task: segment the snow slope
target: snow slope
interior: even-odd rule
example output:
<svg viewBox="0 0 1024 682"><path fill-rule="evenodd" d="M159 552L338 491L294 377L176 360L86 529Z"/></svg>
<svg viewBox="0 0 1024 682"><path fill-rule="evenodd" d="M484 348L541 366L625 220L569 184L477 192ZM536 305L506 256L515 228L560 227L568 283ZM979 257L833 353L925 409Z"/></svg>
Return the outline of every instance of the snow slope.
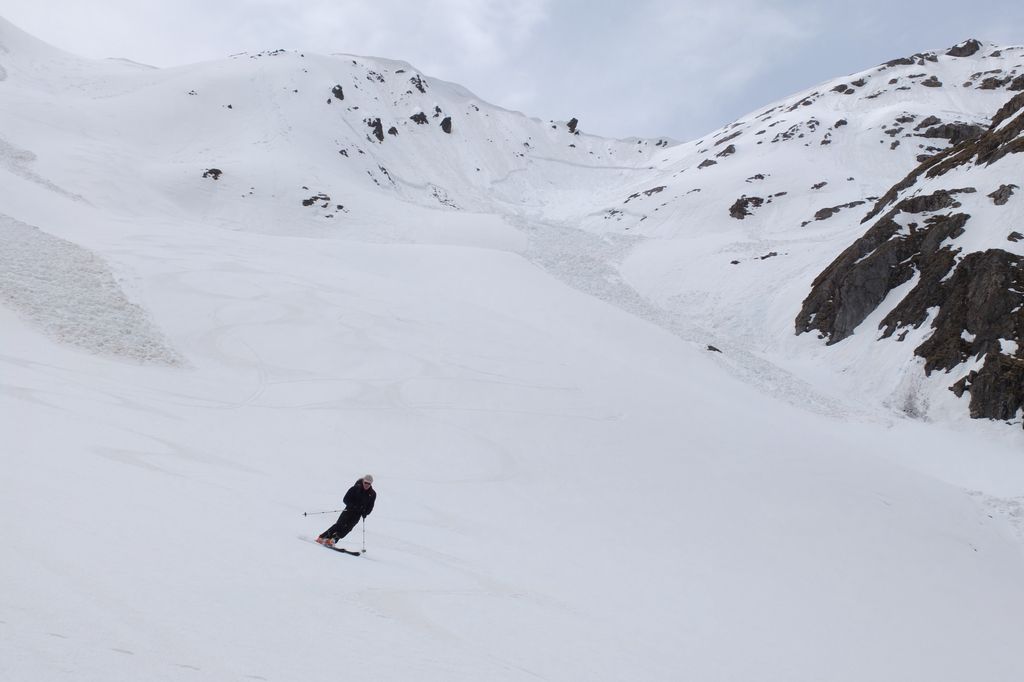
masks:
<svg viewBox="0 0 1024 682"><path fill-rule="evenodd" d="M426 93L390 85L401 64L365 58L270 54L167 70L70 58L0 22L2 153L0 412L4 476L0 478L0 679L325 680L345 676L391 680L653 679L750 680L1011 680L1023 676L1024 553L1005 518L989 509L1024 495L1020 437L979 425L923 425L847 395L814 364L798 373L754 352L761 302L749 301L730 323L709 330L697 313L677 314L641 285L647 240L569 219L599 213L603 199L660 174L656 155L680 153L656 141L606 141L491 107L457 87L428 79ZM344 557L307 542L334 519L302 513L337 508L346 487L367 471L375 474L379 504L365 525L366 556ZM400 132L379 142L363 116ZM700 267L706 252L697 251L667 268ZM453 118L450 135L432 117L434 105ZM325 102L339 83L346 99ZM706 349L721 336L726 355ZM428 112L427 127L405 120ZM345 543L363 545L360 528Z"/></svg>

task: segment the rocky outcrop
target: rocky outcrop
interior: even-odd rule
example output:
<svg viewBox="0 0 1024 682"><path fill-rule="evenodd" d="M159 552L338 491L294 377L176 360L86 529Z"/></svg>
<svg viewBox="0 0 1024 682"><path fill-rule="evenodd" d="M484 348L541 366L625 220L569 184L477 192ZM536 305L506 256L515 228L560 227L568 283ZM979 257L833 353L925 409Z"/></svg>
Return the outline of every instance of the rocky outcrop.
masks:
<svg viewBox="0 0 1024 682"><path fill-rule="evenodd" d="M997 205L1005 205L1013 194L1015 190L1020 188L1015 184L1003 184L995 191L987 195Z"/></svg>
<svg viewBox="0 0 1024 682"><path fill-rule="evenodd" d="M344 94L343 87L339 84L334 86L332 90L332 94L334 98L340 100L344 100Z"/></svg>
<svg viewBox="0 0 1024 682"><path fill-rule="evenodd" d="M577 118L573 117L568 121L567 126L569 132L575 134L577 130L578 122Z"/></svg>
<svg viewBox="0 0 1024 682"><path fill-rule="evenodd" d="M973 55L981 49L982 45L977 39L969 39L953 47L945 53L947 56L960 57L968 57Z"/></svg>
<svg viewBox="0 0 1024 682"><path fill-rule="evenodd" d="M451 134L452 130L452 121L450 116L443 118L440 124L443 131L448 134Z"/></svg>
<svg viewBox="0 0 1024 682"><path fill-rule="evenodd" d="M742 220L747 216L752 214L751 208L756 208L764 205L764 198L755 196L744 196L736 200L729 209L729 213L731 217Z"/></svg>
<svg viewBox="0 0 1024 682"><path fill-rule="evenodd" d="M985 128L981 126L962 122L955 122L932 126L919 135L922 137L944 139L949 140L951 144L956 145L966 140L975 139L979 137L985 132Z"/></svg>
<svg viewBox="0 0 1024 682"><path fill-rule="evenodd" d="M946 261L947 268L938 277L945 275L952 260L948 247L943 257L936 257L943 239L956 233L966 221L966 216L929 225L922 229L912 228L906 235L897 217L902 213L916 213L925 207L945 204L951 198L947 194L904 201L884 216L862 237L849 247L817 277L796 321L797 334L817 330L831 345L847 338L885 298L888 292L910 280L926 261Z"/></svg>
<svg viewBox="0 0 1024 682"><path fill-rule="evenodd" d="M1024 362L1018 358L1004 355L989 355L981 370L973 370L963 379L952 386L951 390L960 398L966 390L970 395L969 412L973 418L984 418L1006 420L1013 419L1024 405L1021 400L1024 390Z"/></svg>
<svg viewBox="0 0 1024 682"><path fill-rule="evenodd" d="M384 142L384 133L381 119L376 118L374 119L366 119L365 123L371 128L374 136L379 142Z"/></svg>
<svg viewBox="0 0 1024 682"><path fill-rule="evenodd" d="M831 207L822 208L815 212L814 219L817 221L825 220L830 218L841 210L863 205L866 202L859 200L850 202ZM815 190L828 183L820 183L819 185L814 185Z"/></svg>
<svg viewBox="0 0 1024 682"><path fill-rule="evenodd" d="M962 205L976 188L935 189L923 194L919 187L924 181L954 183L945 175L993 164L1024 150L1024 95L1017 95L1001 108L984 134L966 137L958 144L927 159L876 203L863 222L873 221L867 232L834 260L815 280L796 320L796 333L816 332L831 345L848 338L895 288L913 281L914 285L879 323L882 339L896 335L901 341L911 328L920 328L930 321L930 333L913 352L924 360L924 372L950 371L975 358L984 364L950 387L957 395L970 394L970 416L1010 420L1024 405L1024 258L999 247L965 253L956 239L970 229L972 217ZM1007 204L1017 186L1007 183L987 195L998 206ZM1007 165L1007 177L1018 177L1020 165Z"/></svg>

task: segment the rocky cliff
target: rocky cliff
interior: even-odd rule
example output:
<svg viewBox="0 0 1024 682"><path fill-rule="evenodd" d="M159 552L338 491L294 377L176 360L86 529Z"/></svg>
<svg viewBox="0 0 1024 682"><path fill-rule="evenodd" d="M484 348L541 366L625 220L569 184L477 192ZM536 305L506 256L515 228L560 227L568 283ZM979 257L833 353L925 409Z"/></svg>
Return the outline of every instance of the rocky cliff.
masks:
<svg viewBox="0 0 1024 682"><path fill-rule="evenodd" d="M1015 95L995 114L987 130L927 159L880 198L864 219L869 230L847 248L816 278L796 320L797 334L815 331L831 345L850 337L871 313L884 304L888 311L879 325L881 339L895 335L902 340L909 329L927 327L931 331L913 353L924 359L924 372L943 371L953 376L949 386L959 397L969 393L971 416L1011 420L1024 404L1024 253L1020 246L1024 205L1013 179L1021 177L1024 146L1024 93Z"/></svg>

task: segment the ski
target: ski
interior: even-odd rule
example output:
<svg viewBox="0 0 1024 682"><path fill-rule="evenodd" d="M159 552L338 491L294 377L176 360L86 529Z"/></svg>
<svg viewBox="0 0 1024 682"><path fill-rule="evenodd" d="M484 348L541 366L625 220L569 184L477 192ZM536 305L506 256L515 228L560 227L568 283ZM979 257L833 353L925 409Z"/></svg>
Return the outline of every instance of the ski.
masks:
<svg viewBox="0 0 1024 682"><path fill-rule="evenodd" d="M311 542L330 550L355 556L361 556L364 552L362 551L346 549L346 548L324 545L318 542L314 539L307 536L299 536L299 539L304 541Z"/></svg>
<svg viewBox="0 0 1024 682"><path fill-rule="evenodd" d="M343 548L337 547L333 547L322 545L326 548L334 551L351 555L356 556L361 556L363 552L350 550Z"/></svg>

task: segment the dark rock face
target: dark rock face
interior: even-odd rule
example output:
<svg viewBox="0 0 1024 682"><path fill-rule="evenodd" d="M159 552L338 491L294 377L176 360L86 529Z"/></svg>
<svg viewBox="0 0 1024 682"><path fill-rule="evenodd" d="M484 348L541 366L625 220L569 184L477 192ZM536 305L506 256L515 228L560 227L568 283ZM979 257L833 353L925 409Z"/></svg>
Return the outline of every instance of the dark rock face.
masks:
<svg viewBox="0 0 1024 682"><path fill-rule="evenodd" d="M918 290L927 291L947 274L953 262L954 252L949 246L939 247L943 241L961 234L969 216L962 213L925 218L923 226L912 222L907 234L896 218L901 214L922 214L958 206L953 192L941 190L932 194L912 197L902 201L878 221L866 234L847 249L816 279L797 319L797 334L816 330L832 344L847 338L881 302L890 291L910 280L916 271L921 273L921 282L907 298L913 297ZM886 319L895 316L895 325L920 324L928 307L912 306L910 311L901 311L902 303ZM894 330L887 328L886 337Z"/></svg>
<svg viewBox="0 0 1024 682"><path fill-rule="evenodd" d="M339 84L334 86L332 90L332 94L336 99L340 100L344 100L344 94L342 86Z"/></svg>
<svg viewBox="0 0 1024 682"><path fill-rule="evenodd" d="M211 168L204 171L202 178L211 178L217 181L222 174L222 172L219 168Z"/></svg>
<svg viewBox="0 0 1024 682"><path fill-rule="evenodd" d="M368 119L364 122L373 130L373 134L379 142L384 142L384 133L381 119L376 118L374 119Z"/></svg>
<svg viewBox="0 0 1024 682"><path fill-rule="evenodd" d="M452 131L452 121L450 116L442 119L441 124L442 131L450 135Z"/></svg>
<svg viewBox="0 0 1024 682"><path fill-rule="evenodd" d="M320 204L322 208L327 208L331 199L330 196L323 193L318 193L306 199L302 200L302 205L307 207L312 206L315 204Z"/></svg>
<svg viewBox="0 0 1024 682"><path fill-rule="evenodd" d="M1013 312L1024 303L1024 295L1017 289L1024 284L1024 274L1021 270L1022 258L999 249L992 249L966 255L947 280L930 287L936 291L930 296L942 306L933 324L934 333L914 351L926 360L925 371L951 370L971 357L979 357L1001 353L1000 339L1017 339L1024 330L1024 316ZM927 310L921 309L915 311L923 320ZM974 340L968 341L963 337L965 332Z"/></svg>
<svg viewBox="0 0 1024 682"><path fill-rule="evenodd" d="M933 126L920 135L926 138L932 138L947 139L954 145L966 140L975 139L981 136L986 131L982 126L975 125L959 122Z"/></svg>
<svg viewBox="0 0 1024 682"><path fill-rule="evenodd" d="M752 214L751 207L756 208L764 205L764 199L756 196L749 197L744 196L736 200L729 209L729 213L731 217L742 220L747 216Z"/></svg>
<svg viewBox="0 0 1024 682"><path fill-rule="evenodd" d="M856 207L865 203L866 202L859 200L831 207L827 207L816 211L814 218L818 221L830 218L843 209ZM828 183L821 183L822 186ZM816 184L815 189L819 188Z"/></svg>
<svg viewBox="0 0 1024 682"><path fill-rule="evenodd" d="M997 247L965 254L956 239L970 228L971 216L962 209L961 196L977 192L973 187L937 190L929 194L910 195L919 179L940 177L955 169L994 164L1008 155L1024 151L1024 95L1016 95L994 116L991 127L980 135L964 136L957 145L928 158L877 202L862 222L873 221L866 233L849 247L816 278L796 320L796 333L815 331L830 345L844 340L871 314L892 290L916 278L916 283L878 325L884 339L898 333L901 340L910 328L920 328L931 318L931 333L913 352L925 360L924 372L950 371L972 358L984 359L984 365L950 387L959 396L970 392L970 416L998 419L1012 419L1024 405L1024 258ZM988 195L997 206L1007 203L1017 187L1006 183ZM1007 176L1014 176L1018 167L1007 165Z"/></svg>
<svg viewBox="0 0 1024 682"><path fill-rule="evenodd" d="M1005 205L1013 194L1015 190L1020 188L1014 184L1003 184L995 191L987 195L988 197L993 199L993 202L997 205Z"/></svg>
<svg viewBox="0 0 1024 682"><path fill-rule="evenodd" d="M575 134L577 129L578 123L578 119L574 117L568 121L567 126L569 132Z"/></svg>
<svg viewBox="0 0 1024 682"><path fill-rule="evenodd" d="M947 56L960 57L968 57L973 55L981 49L981 43L975 39L969 39L953 47L949 51L945 52Z"/></svg>
<svg viewBox="0 0 1024 682"><path fill-rule="evenodd" d="M966 391L970 393L970 413L973 418L984 418L1004 420L1012 419L1022 407L1021 397L1024 393L1024 361L1017 358L1004 355L989 355L980 371L971 371L968 376L949 388L959 397Z"/></svg>
<svg viewBox="0 0 1024 682"><path fill-rule="evenodd" d="M423 112L418 112L410 117L410 121L411 120L420 125L423 125L428 123L427 115Z"/></svg>
<svg viewBox="0 0 1024 682"><path fill-rule="evenodd" d="M410 78L410 83L421 93L426 93L426 84L419 75L417 75Z"/></svg>

